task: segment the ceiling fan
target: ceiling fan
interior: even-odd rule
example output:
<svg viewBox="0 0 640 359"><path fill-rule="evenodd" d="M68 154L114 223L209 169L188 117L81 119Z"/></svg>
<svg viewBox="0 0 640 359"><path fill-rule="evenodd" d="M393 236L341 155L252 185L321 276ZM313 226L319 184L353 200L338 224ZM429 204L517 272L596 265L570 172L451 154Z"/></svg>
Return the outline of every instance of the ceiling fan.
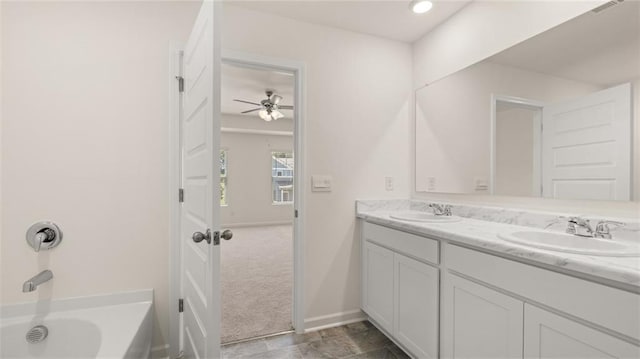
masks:
<svg viewBox="0 0 640 359"><path fill-rule="evenodd" d="M260 107L241 112L242 114L249 113L255 111L259 111L258 113L259 117L266 121L276 120L285 116L278 110L283 109L293 109L293 106L287 105L281 105L279 104L283 97L275 94L273 89L266 89L265 92L267 98L263 100L258 103L253 102L244 100L234 99L233 101L245 103L254 105Z"/></svg>

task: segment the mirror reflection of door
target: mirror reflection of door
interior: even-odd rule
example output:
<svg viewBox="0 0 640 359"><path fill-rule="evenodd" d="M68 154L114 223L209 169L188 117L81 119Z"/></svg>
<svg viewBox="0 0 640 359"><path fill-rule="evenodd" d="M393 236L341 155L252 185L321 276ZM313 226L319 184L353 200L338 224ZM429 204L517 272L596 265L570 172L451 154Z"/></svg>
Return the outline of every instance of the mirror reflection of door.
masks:
<svg viewBox="0 0 640 359"><path fill-rule="evenodd" d="M632 116L631 99L631 84L627 83L591 93L574 99L542 105L530 100L505 98L498 98L495 102L495 153L494 194L516 196L542 196L547 198L568 199L630 200L631 184L631 158L630 149Z"/></svg>
<svg viewBox="0 0 640 359"><path fill-rule="evenodd" d="M631 100L632 88L630 83L626 83L571 100L545 106L543 113L543 196L548 198L569 199L630 200L631 186L631 131L632 113Z"/></svg>
<svg viewBox="0 0 640 359"><path fill-rule="evenodd" d="M566 199L640 201L640 166L632 166L640 156L640 114L633 109L640 106L640 2L626 1L610 7L603 11L586 13L481 61L417 89L415 100L415 191L419 192L538 197ZM530 101L538 104L537 111L526 107Z"/></svg>

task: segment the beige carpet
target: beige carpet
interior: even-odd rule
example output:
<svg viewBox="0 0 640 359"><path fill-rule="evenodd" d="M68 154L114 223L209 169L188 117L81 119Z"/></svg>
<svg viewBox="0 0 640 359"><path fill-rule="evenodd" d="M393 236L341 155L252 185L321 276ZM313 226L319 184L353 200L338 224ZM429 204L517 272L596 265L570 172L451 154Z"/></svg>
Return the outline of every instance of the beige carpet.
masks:
<svg viewBox="0 0 640 359"><path fill-rule="evenodd" d="M221 243L221 290L222 308L221 339L223 343L291 330L293 271L293 260L292 225L281 225L276 226L232 228L234 234L232 240Z"/></svg>

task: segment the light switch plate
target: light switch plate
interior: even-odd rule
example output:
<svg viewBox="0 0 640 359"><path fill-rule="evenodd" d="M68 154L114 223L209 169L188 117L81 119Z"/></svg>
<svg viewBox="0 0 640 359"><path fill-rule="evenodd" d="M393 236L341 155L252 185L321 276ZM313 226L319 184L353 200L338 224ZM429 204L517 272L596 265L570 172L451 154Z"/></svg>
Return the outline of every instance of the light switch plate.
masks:
<svg viewBox="0 0 640 359"><path fill-rule="evenodd" d="M436 177L428 177L427 180L427 191L435 191L436 189Z"/></svg>
<svg viewBox="0 0 640 359"><path fill-rule="evenodd" d="M394 184L393 177L391 177L387 176L389 177L385 177L385 187L386 191L393 191L394 189Z"/></svg>
<svg viewBox="0 0 640 359"><path fill-rule="evenodd" d="M313 175L311 176L312 184L312 189L311 187L312 192L330 192L332 189L332 176L328 175Z"/></svg>

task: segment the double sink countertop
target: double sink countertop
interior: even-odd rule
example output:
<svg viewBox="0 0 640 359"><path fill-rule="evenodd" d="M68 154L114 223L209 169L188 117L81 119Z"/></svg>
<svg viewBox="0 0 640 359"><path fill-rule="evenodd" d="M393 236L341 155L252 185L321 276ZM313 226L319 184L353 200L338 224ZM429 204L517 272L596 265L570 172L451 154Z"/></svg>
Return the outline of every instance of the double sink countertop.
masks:
<svg viewBox="0 0 640 359"><path fill-rule="evenodd" d="M568 217L574 215L513 210L501 208L459 205L452 204L453 215L462 217L460 221L443 223L406 221L389 217L405 210L431 212L428 201L404 200L356 201L356 216L368 222L412 233L474 248L511 259L595 281L629 291L640 293L640 257L618 257L577 254L541 249L509 242L498 237L498 234L528 230L549 230L563 233L567 222L558 217ZM637 221L614 219L624 222L626 226L612 230L613 240L640 241L640 225ZM594 224L603 217L580 216L592 220Z"/></svg>

